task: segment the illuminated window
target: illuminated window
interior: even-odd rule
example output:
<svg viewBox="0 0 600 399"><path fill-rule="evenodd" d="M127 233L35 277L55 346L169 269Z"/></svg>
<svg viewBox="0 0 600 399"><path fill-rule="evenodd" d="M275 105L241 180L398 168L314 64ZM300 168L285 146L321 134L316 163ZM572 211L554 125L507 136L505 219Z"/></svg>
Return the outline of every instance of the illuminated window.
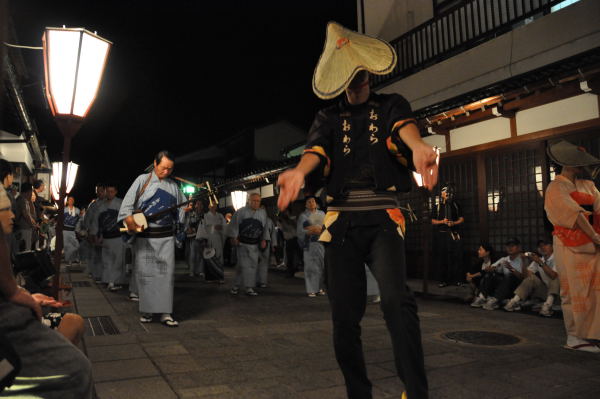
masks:
<svg viewBox="0 0 600 399"><path fill-rule="evenodd" d="M543 197L543 186L542 167L540 166L535 166L534 169L535 182L537 190L539 194L539 195Z"/></svg>
<svg viewBox="0 0 600 399"><path fill-rule="evenodd" d="M500 199L500 193L497 189L492 191L488 191L488 211L491 212L497 212L498 210Z"/></svg>

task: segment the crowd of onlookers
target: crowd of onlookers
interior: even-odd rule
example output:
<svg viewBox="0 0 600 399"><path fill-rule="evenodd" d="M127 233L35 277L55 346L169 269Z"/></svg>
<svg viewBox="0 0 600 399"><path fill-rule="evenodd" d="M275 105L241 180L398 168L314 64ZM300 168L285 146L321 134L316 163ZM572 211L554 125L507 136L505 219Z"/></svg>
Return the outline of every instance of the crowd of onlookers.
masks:
<svg viewBox="0 0 600 399"><path fill-rule="evenodd" d="M473 295L471 306L475 308L482 308L486 310L493 310L501 308L509 312L521 310L523 302L537 300L542 302L538 313L543 316L550 317L553 313L552 307L558 300L560 293L560 285L553 254L553 246L551 242L546 240L538 240L536 251L523 253L521 243L518 238L512 238L505 242L506 256L496 259L493 248L488 244L481 244L477 251L478 257L477 267L466 274L466 279Z"/></svg>
<svg viewBox="0 0 600 399"><path fill-rule="evenodd" d="M91 398L92 390L91 365L83 353L76 347L84 332L83 319L78 315L61 311L67 304L50 295L49 280L41 280L35 270L42 266L44 256L49 257L50 253L47 243L52 230L43 228L42 224L49 224L51 219L44 208L48 206L38 193L44 191L43 182L37 180L34 184L22 183L20 193L16 197L12 191L13 176L14 172L11 164L4 160L0 160L0 225L0 365L0 389L2 396L59 398L68 397ZM20 270L20 276L15 276L16 270Z"/></svg>

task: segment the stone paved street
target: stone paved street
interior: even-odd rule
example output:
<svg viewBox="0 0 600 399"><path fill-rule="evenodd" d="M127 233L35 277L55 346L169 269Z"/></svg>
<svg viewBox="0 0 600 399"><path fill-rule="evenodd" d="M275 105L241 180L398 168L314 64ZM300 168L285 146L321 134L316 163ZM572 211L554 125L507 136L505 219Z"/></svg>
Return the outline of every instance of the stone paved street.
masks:
<svg viewBox="0 0 600 399"><path fill-rule="evenodd" d="M121 333L117 335L86 336L84 347L93 364L97 397L102 399L139 398L241 398L246 399L281 398L346 398L342 378L333 355L327 297L309 298L304 295L304 285L301 279L285 279L281 273L271 272L271 288L262 289L260 297L230 296L227 286L204 283L181 274L176 282L175 316L180 322L180 328L167 328L157 322L143 325L138 322L137 304L129 301L126 292L110 293L92 283L92 287L76 287L73 294L78 312L83 316L110 316ZM426 361L432 398L466 399L497 398L523 399L528 398L600 398L600 356L563 350L564 332L561 318L546 319L535 315L473 309L457 301L438 299L418 299ZM363 323L363 339L369 374L374 383L374 398L400 398L403 387L395 375L390 340L378 305L369 305ZM443 333L461 330L480 330L509 333L522 338L516 345L494 347L455 343L443 337ZM90 281L84 273L70 273L71 281ZM232 270L227 268L227 279L231 280Z"/></svg>

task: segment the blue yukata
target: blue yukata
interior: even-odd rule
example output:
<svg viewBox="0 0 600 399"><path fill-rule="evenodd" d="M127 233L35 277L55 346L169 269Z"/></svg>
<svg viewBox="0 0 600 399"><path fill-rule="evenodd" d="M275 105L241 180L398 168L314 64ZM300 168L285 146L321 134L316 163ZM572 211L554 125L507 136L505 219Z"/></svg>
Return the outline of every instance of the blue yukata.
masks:
<svg viewBox="0 0 600 399"><path fill-rule="evenodd" d="M101 248L102 254L102 280L112 285L124 284L126 280L125 270L124 266L125 246L119 230L120 225L117 221L120 208L122 203L122 199L116 197L111 200L104 200L99 203L96 213L97 217L91 222L90 233L98 237L102 244Z"/></svg>
<svg viewBox="0 0 600 399"><path fill-rule="evenodd" d="M237 253L236 274L234 282L234 287L238 287L243 286L247 288L254 288L256 285L256 278L260 252L260 245L262 240L269 240L268 232L265 227L267 222L267 215L264 209L253 210L250 206L245 206L234 213L230 222L227 227L227 236L233 238L238 238L240 243L237 247Z"/></svg>
<svg viewBox="0 0 600 399"><path fill-rule="evenodd" d="M80 211L77 207L69 208L67 205L64 210L64 228L63 232L64 252L64 257L66 262L70 263L75 261L79 261L79 243L76 236L75 229L79 220Z"/></svg>
<svg viewBox="0 0 600 399"><path fill-rule="evenodd" d="M175 242L174 231L177 223L183 224L185 211L181 207L161 216L156 220L148 219L149 230L137 235L133 244L134 264L133 271L135 275L139 297L139 312L144 313L172 313L173 307L174 274L175 264ZM168 178L161 180L151 171L151 178L144 191L138 199L137 208L143 212L147 218L160 211L185 201L185 198L176 183ZM118 217L119 223L134 212L136 194L140 192L148 179L149 174L143 174L138 177L129 189L122 202ZM161 231L161 237L152 237L152 231Z"/></svg>
<svg viewBox="0 0 600 399"><path fill-rule="evenodd" d="M307 235L305 228L312 226L322 226L325 216L324 212L317 210L313 212L307 210L299 215L297 225L297 234L298 240L303 250L305 282L306 292L309 294L318 292L323 288L324 258L325 251L323 244L318 241L320 235Z"/></svg>

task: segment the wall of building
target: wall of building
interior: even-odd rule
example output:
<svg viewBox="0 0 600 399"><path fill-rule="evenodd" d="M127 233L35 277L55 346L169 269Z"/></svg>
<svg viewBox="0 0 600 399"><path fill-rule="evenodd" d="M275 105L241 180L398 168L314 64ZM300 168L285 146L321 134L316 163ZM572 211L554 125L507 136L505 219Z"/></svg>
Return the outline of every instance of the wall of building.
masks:
<svg viewBox="0 0 600 399"><path fill-rule="evenodd" d="M596 0L581 0L581 1L509 32L494 39L383 88L382 93L402 93L416 110L527 72L598 47L600 40L600 2ZM384 7L388 2L373 1L368 3L377 9L365 11L366 17L370 13L381 18L385 13ZM373 29L384 29L373 22Z"/></svg>
<svg viewBox="0 0 600 399"><path fill-rule="evenodd" d="M417 26L433 17L433 5L432 1L417 0L357 0L358 4L358 27L361 28L363 20L361 12L364 8L364 13L365 33L369 35L390 41L398 37Z"/></svg>
<svg viewBox="0 0 600 399"><path fill-rule="evenodd" d="M514 135L523 136L545 130L600 118L600 103L597 95L590 93L583 94L521 111L514 114L516 131L512 133L510 118L500 116L489 120L449 130L449 139L451 152L483 144L492 143L503 140L510 139ZM426 138L432 145L437 145L441 148L441 152L446 152L448 149L432 141L434 140L440 141L440 137L445 140L444 136L437 135Z"/></svg>
<svg viewBox="0 0 600 399"><path fill-rule="evenodd" d="M274 161L283 159L281 152L282 149L302 141L306 139L306 132L286 121L281 121L259 128L255 130L254 138L255 158L260 161Z"/></svg>

